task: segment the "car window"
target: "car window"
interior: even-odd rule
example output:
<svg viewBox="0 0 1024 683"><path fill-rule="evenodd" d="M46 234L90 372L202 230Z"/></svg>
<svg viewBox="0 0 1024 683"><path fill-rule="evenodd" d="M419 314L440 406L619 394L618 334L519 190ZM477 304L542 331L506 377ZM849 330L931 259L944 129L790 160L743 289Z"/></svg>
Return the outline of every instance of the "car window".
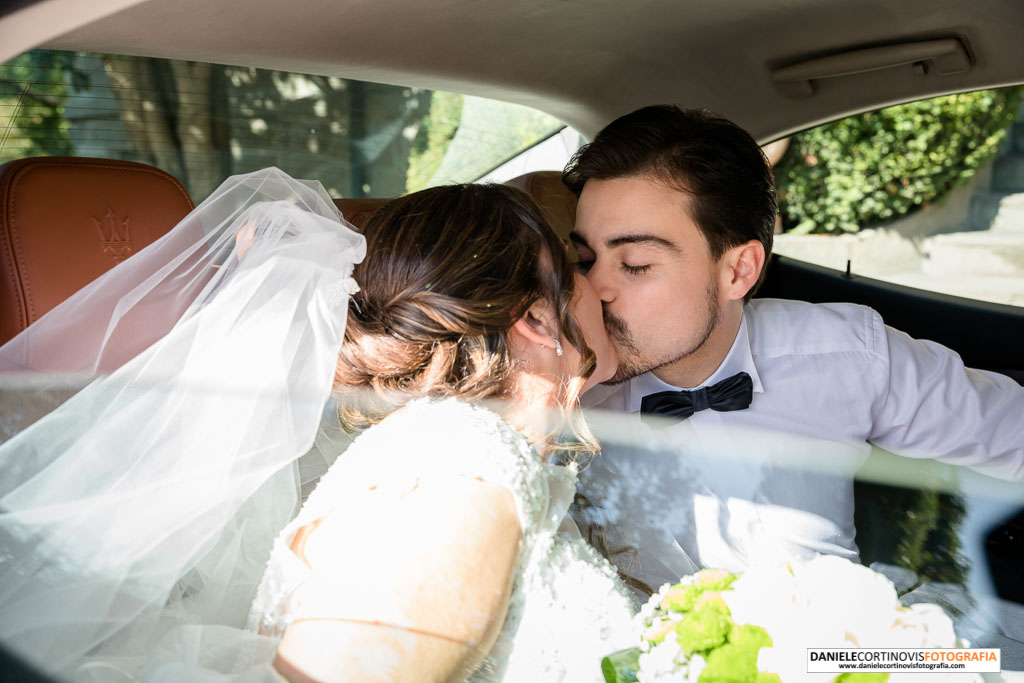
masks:
<svg viewBox="0 0 1024 683"><path fill-rule="evenodd" d="M841 270L893 283L985 301L1024 306L1024 118L1020 86L940 97L887 108L843 119L776 142L767 151L775 166L781 213L775 241L776 253Z"/></svg>
<svg viewBox="0 0 1024 683"><path fill-rule="evenodd" d="M181 180L196 201L201 201L227 176L276 165L293 176L320 180L334 197L395 196L440 183L473 181L562 129L564 124L547 114L521 106L459 94L282 71L120 55L34 50L0 66L0 162L38 155L86 156L137 161L160 167Z"/></svg>

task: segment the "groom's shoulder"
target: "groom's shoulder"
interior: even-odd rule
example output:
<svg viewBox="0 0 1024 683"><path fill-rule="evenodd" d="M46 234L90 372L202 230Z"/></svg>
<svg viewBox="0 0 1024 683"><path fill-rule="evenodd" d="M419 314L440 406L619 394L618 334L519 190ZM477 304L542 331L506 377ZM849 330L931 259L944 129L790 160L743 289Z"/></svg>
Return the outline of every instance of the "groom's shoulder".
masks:
<svg viewBox="0 0 1024 683"><path fill-rule="evenodd" d="M787 354L825 354L859 352L873 354L879 353L885 342L884 325L878 313L869 307L850 303L830 303L816 304L802 301L778 299L756 299L745 304L744 313L753 355L772 356Z"/></svg>
<svg viewBox="0 0 1024 683"><path fill-rule="evenodd" d="M621 411L625 409L625 391L629 381L616 385L598 385L590 389L581 397L580 404L583 409L592 410Z"/></svg>

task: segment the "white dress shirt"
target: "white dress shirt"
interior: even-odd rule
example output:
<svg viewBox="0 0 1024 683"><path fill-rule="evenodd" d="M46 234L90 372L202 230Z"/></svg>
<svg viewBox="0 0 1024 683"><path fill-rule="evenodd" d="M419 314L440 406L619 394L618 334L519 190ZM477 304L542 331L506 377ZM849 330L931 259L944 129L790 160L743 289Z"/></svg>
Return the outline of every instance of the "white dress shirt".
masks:
<svg viewBox="0 0 1024 683"><path fill-rule="evenodd" d="M583 398L592 423L602 424L600 411L628 412L632 418L596 432L605 450L581 478L581 492L592 506L580 513L582 523L600 526L621 570L654 588L691 570L694 564L740 570L754 563L778 563L792 557L829 553L857 559L853 522L853 475L875 444L900 455L968 466L997 478L1024 480L1024 388L1005 375L965 368L957 354L939 344L915 339L884 325L877 312L853 304L814 304L785 300L759 299L746 304L738 333L724 362L701 386L708 386L742 371L751 375L754 397L748 409L731 412L704 411L656 430L638 420L642 397L658 391L677 390L649 373L614 387L598 387Z"/></svg>

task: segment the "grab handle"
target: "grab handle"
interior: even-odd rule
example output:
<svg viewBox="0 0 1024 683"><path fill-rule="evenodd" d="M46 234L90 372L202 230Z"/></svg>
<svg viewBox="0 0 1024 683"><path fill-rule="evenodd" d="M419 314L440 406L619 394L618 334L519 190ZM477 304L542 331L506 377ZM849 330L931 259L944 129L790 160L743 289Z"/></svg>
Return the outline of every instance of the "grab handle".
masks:
<svg viewBox="0 0 1024 683"><path fill-rule="evenodd" d="M807 96L814 93L816 80L839 77L908 65L912 65L916 73L923 75L933 70L940 75L952 75L968 71L971 66L970 57L963 43L957 37L886 45L853 50L812 59L776 69L771 77L787 96Z"/></svg>

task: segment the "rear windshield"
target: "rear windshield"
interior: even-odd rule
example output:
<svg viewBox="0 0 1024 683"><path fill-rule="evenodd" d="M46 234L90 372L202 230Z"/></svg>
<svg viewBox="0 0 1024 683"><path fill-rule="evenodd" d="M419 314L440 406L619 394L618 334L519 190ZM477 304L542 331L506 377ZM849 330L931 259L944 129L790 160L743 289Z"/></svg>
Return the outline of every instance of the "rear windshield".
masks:
<svg viewBox="0 0 1024 683"><path fill-rule="evenodd" d="M459 94L322 76L226 65L107 54L33 50L0 66L0 163L19 158L46 155L98 157L143 162L164 169L182 181L196 202L201 201L227 176L275 165L293 176L320 180L334 197L397 196L432 185L476 180L516 155L559 132L565 125L547 114L521 106Z"/></svg>

